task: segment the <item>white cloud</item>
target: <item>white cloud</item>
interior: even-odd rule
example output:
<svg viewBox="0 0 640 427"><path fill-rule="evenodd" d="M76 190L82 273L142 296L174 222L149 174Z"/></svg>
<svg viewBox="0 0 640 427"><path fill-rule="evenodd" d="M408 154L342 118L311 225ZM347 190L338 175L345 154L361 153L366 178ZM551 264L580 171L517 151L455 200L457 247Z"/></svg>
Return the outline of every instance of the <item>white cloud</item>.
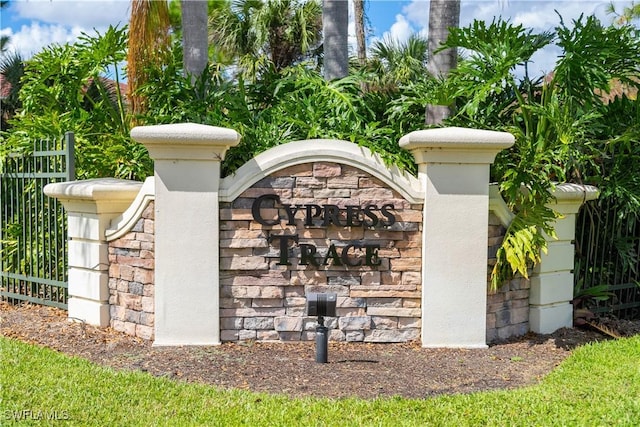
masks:
<svg viewBox="0 0 640 427"><path fill-rule="evenodd" d="M127 0L108 1L104 0L28 0L11 2L4 18L3 27L7 27L12 23L21 23L19 27L3 28L1 34L10 36L10 49L20 54L26 60L46 46L53 44L74 43L82 33L94 35L96 31L103 33L111 25L123 26L128 24L131 3Z"/></svg>
<svg viewBox="0 0 640 427"><path fill-rule="evenodd" d="M415 31L407 20L404 15L398 14L395 22L388 31L384 33L382 39L391 39L401 43L406 42Z"/></svg>
<svg viewBox="0 0 640 427"><path fill-rule="evenodd" d="M123 25L128 23L130 10L130 1L124 0L107 1L103 0L29 0L12 2L12 8L20 18L28 20L37 20L51 24L57 24L70 27L81 26L88 29L97 28L105 28L112 24L118 24Z"/></svg>
<svg viewBox="0 0 640 427"><path fill-rule="evenodd" d="M32 21L31 25L24 25L15 33L10 29L3 29L1 34L10 36L9 49L18 53L25 59L29 58L46 46L53 44L64 44L70 42L74 42L81 34L83 29L79 27L68 28L61 25L41 25Z"/></svg>
<svg viewBox="0 0 640 427"><path fill-rule="evenodd" d="M421 29L428 27L429 17L429 12L430 2L427 0L413 0L411 3L403 7L402 11L408 21L414 24Z"/></svg>

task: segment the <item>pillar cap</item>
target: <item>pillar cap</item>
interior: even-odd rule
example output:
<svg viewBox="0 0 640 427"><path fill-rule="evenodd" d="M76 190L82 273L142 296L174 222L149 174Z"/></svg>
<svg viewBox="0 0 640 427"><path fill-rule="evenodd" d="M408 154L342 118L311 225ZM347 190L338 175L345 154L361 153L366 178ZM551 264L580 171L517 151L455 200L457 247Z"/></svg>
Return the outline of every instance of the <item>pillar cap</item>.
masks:
<svg viewBox="0 0 640 427"><path fill-rule="evenodd" d="M594 200L598 198L600 193L597 187L589 185L585 185L570 183L563 183L555 186L551 191L551 193L556 200L550 204L550 207L559 213L564 214L573 214L577 213L582 205L588 201Z"/></svg>
<svg viewBox="0 0 640 427"><path fill-rule="evenodd" d="M456 127L447 127L422 130L412 132L402 137L399 142L400 146L412 152L418 163L492 163L497 153L502 150L511 147L516 140L511 133Z"/></svg>
<svg viewBox="0 0 640 427"><path fill-rule="evenodd" d="M84 200L91 201L114 200L133 200L142 186L141 182L111 178L98 178L86 180L52 183L45 186L44 193L50 197L63 200Z"/></svg>
<svg viewBox="0 0 640 427"><path fill-rule="evenodd" d="M130 133L133 139L145 145L153 159L217 160L222 160L227 149L238 144L241 137L235 130L219 127L193 123L179 123L177 124L169 124L134 127Z"/></svg>

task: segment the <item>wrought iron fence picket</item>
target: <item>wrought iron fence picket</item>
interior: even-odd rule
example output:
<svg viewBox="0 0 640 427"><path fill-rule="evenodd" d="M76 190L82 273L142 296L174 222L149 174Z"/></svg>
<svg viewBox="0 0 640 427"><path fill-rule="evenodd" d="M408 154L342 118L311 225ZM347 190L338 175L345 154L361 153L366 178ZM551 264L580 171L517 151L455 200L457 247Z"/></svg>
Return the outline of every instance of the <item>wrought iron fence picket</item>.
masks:
<svg viewBox="0 0 640 427"><path fill-rule="evenodd" d="M69 132L61 139L34 141L32 153L22 154L9 154L2 162L0 173L0 186L2 190L0 216L0 239L2 243L2 250L0 256L0 297L12 303L28 302L67 309L67 250L66 215L58 201L44 196L43 189L49 183L73 180L75 176L74 147L74 134Z"/></svg>

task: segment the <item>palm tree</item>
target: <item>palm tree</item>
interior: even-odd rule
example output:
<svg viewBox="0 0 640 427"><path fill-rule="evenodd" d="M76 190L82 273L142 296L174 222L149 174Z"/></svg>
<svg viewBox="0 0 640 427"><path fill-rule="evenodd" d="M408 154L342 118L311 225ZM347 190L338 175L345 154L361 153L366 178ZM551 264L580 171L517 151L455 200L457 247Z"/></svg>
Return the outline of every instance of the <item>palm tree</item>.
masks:
<svg viewBox="0 0 640 427"><path fill-rule="evenodd" d="M144 99L135 91L147 81L146 69L152 64L160 64L164 63L170 50L169 22L169 15L166 1L143 0L132 0L129 30L129 45L127 61L128 95L131 112L137 114L144 112L146 108Z"/></svg>
<svg viewBox="0 0 640 427"><path fill-rule="evenodd" d="M14 116L16 111L22 106L18 95L21 87L21 79L24 74L24 62L22 58L19 54L14 52L10 53L3 52L0 58L0 103L1 119L0 130L7 130L9 126L8 121Z"/></svg>
<svg viewBox="0 0 640 427"><path fill-rule="evenodd" d="M183 48L183 58L185 74L191 75L193 80L201 74L206 66L208 59L208 35L207 22L208 4L206 1L194 0L181 0L182 22Z"/></svg>
<svg viewBox="0 0 640 427"><path fill-rule="evenodd" d="M231 2L227 0L226 7L221 7L213 10L209 22L210 40L216 49L222 50L227 57L233 57L245 72L254 75L260 63L266 61L279 71L311 55L319 43L321 36L321 10L319 0L302 1L298 0L238 0Z"/></svg>
<svg viewBox="0 0 640 427"><path fill-rule="evenodd" d="M456 49L451 48L436 52L447 39L449 32L449 28L459 26L460 9L460 0L430 0L428 39L428 61L427 68L430 74L436 78L443 79L449 74L450 70L455 69L457 65L457 54ZM446 106L436 105L428 105L425 114L425 123L428 125L438 124L451 115L451 108Z"/></svg>
<svg viewBox="0 0 640 427"><path fill-rule="evenodd" d="M323 0L322 15L324 40L323 44L324 58L324 75L326 80L331 80L344 77L348 74L348 1L344 0Z"/></svg>
<svg viewBox="0 0 640 427"><path fill-rule="evenodd" d="M388 38L374 42L371 48L371 59L369 62L369 67L377 77L377 81L370 85L373 89L387 91L392 90L396 90L399 85L414 82L426 76L427 52L428 43L426 39L417 34L413 34L406 42L401 43L396 40Z"/></svg>
<svg viewBox="0 0 640 427"><path fill-rule="evenodd" d="M365 25L364 0L353 0L354 6L355 24L355 28L357 48L357 55L360 66L364 66L366 63L366 50Z"/></svg>

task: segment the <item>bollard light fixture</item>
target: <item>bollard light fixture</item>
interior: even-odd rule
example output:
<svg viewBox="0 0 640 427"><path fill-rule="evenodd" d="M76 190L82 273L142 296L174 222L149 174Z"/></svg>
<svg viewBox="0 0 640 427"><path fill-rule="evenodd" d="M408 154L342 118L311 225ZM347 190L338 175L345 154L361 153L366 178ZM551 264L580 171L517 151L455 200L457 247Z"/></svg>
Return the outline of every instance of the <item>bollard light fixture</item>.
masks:
<svg viewBox="0 0 640 427"><path fill-rule="evenodd" d="M328 359L328 329L324 324L324 317L334 317L336 314L336 309L337 293L309 293L307 296L307 316L318 316L318 325L316 328L316 362L321 363L327 363Z"/></svg>

